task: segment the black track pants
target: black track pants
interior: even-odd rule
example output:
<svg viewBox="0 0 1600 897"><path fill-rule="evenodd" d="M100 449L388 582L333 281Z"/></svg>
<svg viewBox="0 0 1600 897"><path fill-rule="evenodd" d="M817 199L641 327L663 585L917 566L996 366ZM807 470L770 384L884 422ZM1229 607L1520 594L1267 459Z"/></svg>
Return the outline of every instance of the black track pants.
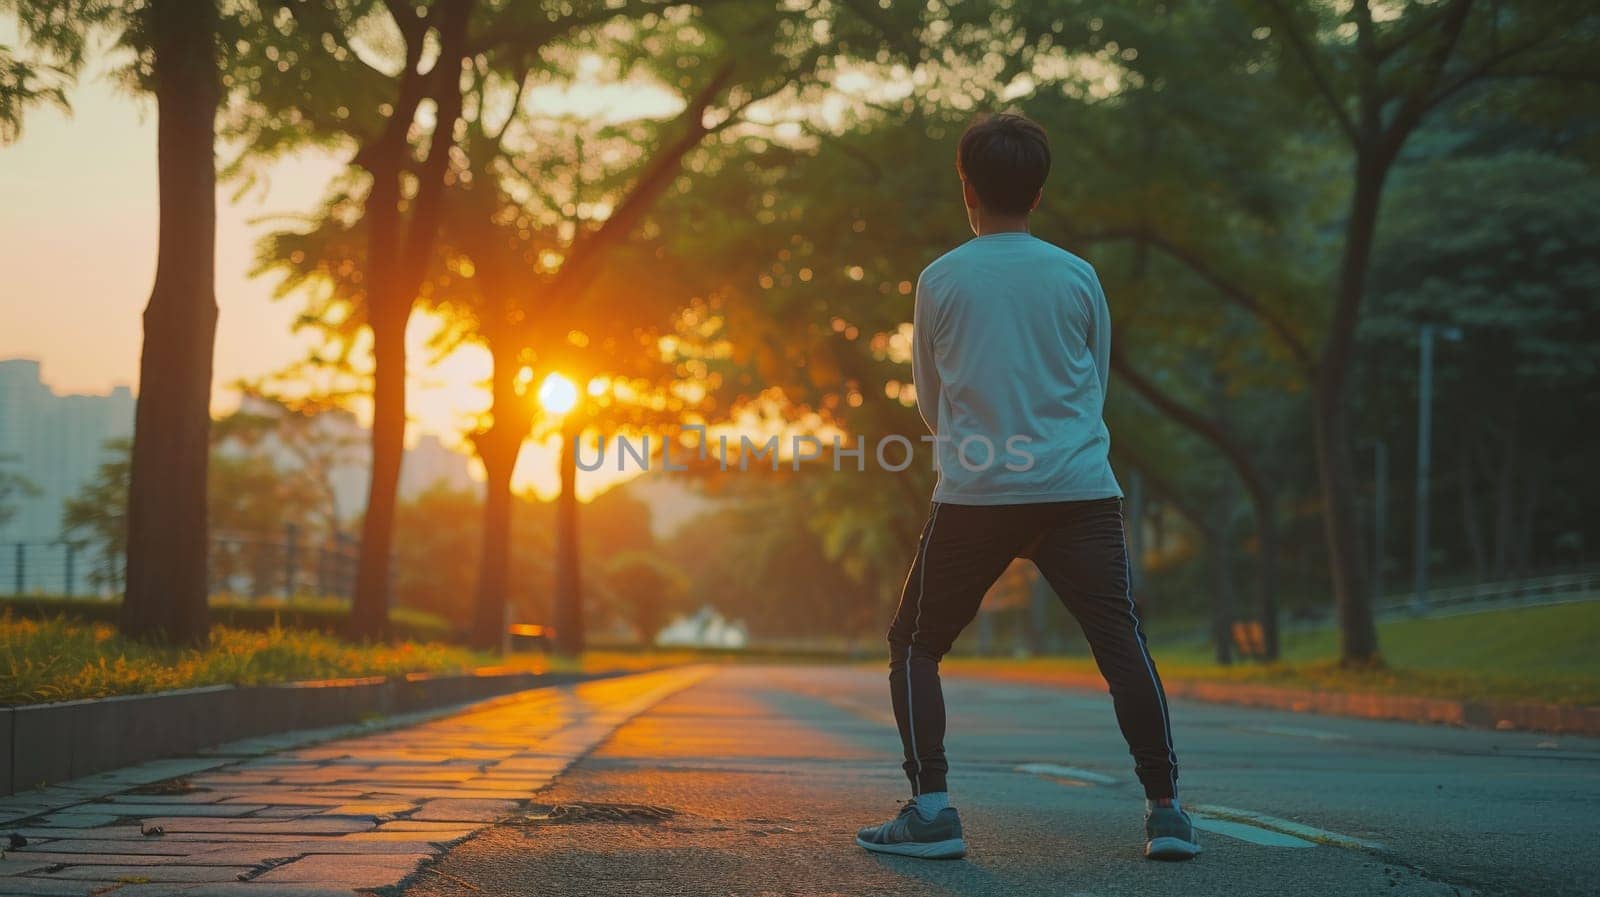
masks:
<svg viewBox="0 0 1600 897"><path fill-rule="evenodd" d="M1112 696L1117 720L1135 761L1136 772L1149 798L1175 797L1177 771L1165 696L1131 596L1120 499L995 506L933 504L889 634L891 695L905 754L904 767L915 794L946 791L945 714L938 664L963 629L974 619L985 592L1016 557L1030 557L1080 625Z"/></svg>

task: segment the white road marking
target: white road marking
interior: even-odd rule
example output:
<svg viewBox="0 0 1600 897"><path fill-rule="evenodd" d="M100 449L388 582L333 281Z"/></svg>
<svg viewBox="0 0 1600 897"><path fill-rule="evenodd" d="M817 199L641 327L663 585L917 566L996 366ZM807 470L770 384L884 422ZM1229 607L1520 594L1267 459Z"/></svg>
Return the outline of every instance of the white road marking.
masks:
<svg viewBox="0 0 1600 897"><path fill-rule="evenodd" d="M1343 847L1383 851L1387 849L1382 843L1346 835L1272 816L1251 811L1215 805L1204 805L1190 808L1192 812L1239 821L1248 821L1281 832L1303 836L1312 840Z"/></svg>
<svg viewBox="0 0 1600 897"><path fill-rule="evenodd" d="M1282 848L1311 848L1317 846L1316 843L1283 833L1238 822L1215 818L1198 813L1191 813L1194 827L1200 830L1223 835L1263 846Z"/></svg>
<svg viewBox="0 0 1600 897"><path fill-rule="evenodd" d="M1283 736L1311 738L1328 741L1347 740L1348 736L1340 733L1304 727L1288 726L1250 726L1242 727L1242 731Z"/></svg>
<svg viewBox="0 0 1600 897"><path fill-rule="evenodd" d="M1268 847L1304 849L1326 844L1342 847L1383 851L1387 849L1383 844L1252 811L1216 805L1186 806L1197 829ZM1038 775L1066 781L1071 784L1117 785L1117 779L1091 770L1057 764L1036 762L1021 764L1013 768L1017 772Z"/></svg>
<svg viewBox="0 0 1600 897"><path fill-rule="evenodd" d="M1025 773L1077 780L1095 784L1109 785L1117 783L1117 779L1100 773L1085 769L1049 763L1026 763L1015 767L1015 771Z"/></svg>

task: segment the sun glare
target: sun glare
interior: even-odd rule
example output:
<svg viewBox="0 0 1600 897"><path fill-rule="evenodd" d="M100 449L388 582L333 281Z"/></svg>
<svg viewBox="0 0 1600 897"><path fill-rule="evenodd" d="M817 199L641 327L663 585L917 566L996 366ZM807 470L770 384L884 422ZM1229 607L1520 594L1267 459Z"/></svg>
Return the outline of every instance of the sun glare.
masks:
<svg viewBox="0 0 1600 897"><path fill-rule="evenodd" d="M578 397L578 389L570 379L558 373L551 373L542 382L537 393L538 402L545 411L555 415L564 415L575 407Z"/></svg>

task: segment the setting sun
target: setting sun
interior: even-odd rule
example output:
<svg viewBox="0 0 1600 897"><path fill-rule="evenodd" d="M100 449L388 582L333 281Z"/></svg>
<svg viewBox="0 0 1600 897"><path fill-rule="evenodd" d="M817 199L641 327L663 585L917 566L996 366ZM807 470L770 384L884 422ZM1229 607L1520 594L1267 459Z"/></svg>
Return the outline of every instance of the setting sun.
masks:
<svg viewBox="0 0 1600 897"><path fill-rule="evenodd" d="M578 399L578 389L571 380L559 373L551 373L542 382L537 393L538 402L545 411L558 416L564 415L573 409Z"/></svg>

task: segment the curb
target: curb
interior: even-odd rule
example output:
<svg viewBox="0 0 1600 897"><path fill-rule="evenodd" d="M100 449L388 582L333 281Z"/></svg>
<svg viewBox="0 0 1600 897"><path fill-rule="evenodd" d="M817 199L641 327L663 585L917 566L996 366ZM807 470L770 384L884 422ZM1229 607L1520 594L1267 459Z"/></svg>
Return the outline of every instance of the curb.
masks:
<svg viewBox="0 0 1600 897"><path fill-rule="evenodd" d="M453 675L415 674L246 686L221 685L146 694L0 708L0 796L161 758L181 756L229 742L303 729L316 729L477 701L538 687L595 679L590 674L510 672L499 668L485 668L471 673Z"/></svg>
<svg viewBox="0 0 1600 897"><path fill-rule="evenodd" d="M1367 719L1413 722L1499 730L1519 730L1560 734L1600 736L1600 707L1505 701L1455 700L1370 692L1334 692L1276 686L1187 680L1176 680L1163 683L1169 696L1222 704ZM1018 683L1104 690L1107 686L1099 675L1016 671L951 671L956 675Z"/></svg>

